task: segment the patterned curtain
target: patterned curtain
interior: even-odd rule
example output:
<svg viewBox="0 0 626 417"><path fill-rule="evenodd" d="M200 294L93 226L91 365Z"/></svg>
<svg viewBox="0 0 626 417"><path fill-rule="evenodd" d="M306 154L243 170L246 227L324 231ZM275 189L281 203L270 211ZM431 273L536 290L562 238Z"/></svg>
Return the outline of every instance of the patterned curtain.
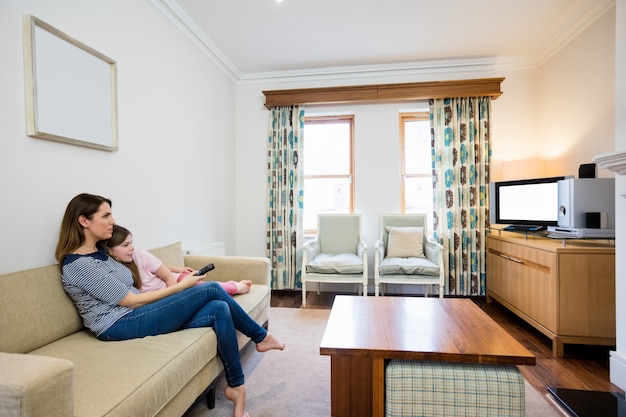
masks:
<svg viewBox="0 0 626 417"><path fill-rule="evenodd" d="M489 122L491 110L491 97L468 97L430 100L430 115L433 152L434 210L434 225L435 237L444 247L448 256L444 256L447 271L446 286L448 294L462 296L485 295L486 243L486 232L488 228L488 196L490 147L489 140Z"/></svg>
<svg viewBox="0 0 626 417"><path fill-rule="evenodd" d="M303 179L302 164L298 164L302 151L302 145L304 121L304 106L299 106L273 107L270 112L268 142L267 165L268 169L267 222L267 242L266 253L272 262L271 277L271 284L273 289L295 289L300 286L301 263L302 254L297 243L302 241L303 230L302 221L302 209Z"/></svg>

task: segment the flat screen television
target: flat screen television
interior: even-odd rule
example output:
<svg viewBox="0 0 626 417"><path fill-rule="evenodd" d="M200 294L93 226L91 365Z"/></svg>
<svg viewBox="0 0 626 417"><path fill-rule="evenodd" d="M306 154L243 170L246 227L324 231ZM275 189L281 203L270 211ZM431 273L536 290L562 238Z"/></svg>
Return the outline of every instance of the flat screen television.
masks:
<svg viewBox="0 0 626 417"><path fill-rule="evenodd" d="M495 182L490 183L490 224L499 224L537 226L544 229L548 226L558 226L558 181L570 177L560 176L541 178Z"/></svg>

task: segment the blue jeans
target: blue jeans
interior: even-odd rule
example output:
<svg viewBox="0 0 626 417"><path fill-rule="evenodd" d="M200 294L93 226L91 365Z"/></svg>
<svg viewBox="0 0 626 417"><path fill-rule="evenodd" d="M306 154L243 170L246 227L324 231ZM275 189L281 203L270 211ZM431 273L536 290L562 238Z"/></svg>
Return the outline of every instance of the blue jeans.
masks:
<svg viewBox="0 0 626 417"><path fill-rule="evenodd" d="M217 337L218 353L224 365L225 376L229 386L236 387L245 383L239 355L236 330L240 331L254 342L259 343L266 337L267 331L252 319L231 296L226 293L217 282L207 282L135 309L117 321L108 329L99 336L99 340L110 341L125 340L173 332L181 329L203 327L213 327Z"/></svg>

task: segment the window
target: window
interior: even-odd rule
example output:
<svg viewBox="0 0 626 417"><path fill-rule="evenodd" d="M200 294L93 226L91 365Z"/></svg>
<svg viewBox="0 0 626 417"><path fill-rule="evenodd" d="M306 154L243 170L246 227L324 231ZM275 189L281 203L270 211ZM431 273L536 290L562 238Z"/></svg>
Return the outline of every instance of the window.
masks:
<svg viewBox="0 0 626 417"><path fill-rule="evenodd" d="M303 216L303 226L305 234L315 233L317 226L317 215L321 213L353 213L354 192L353 133L354 115L334 116L306 117L304 130L303 153L304 187Z"/></svg>
<svg viewBox="0 0 626 417"><path fill-rule="evenodd" d="M429 229L432 230L433 195L432 172L432 157L429 112L420 112L416 113L400 113L400 129L402 181L401 207L403 213L428 213Z"/></svg>

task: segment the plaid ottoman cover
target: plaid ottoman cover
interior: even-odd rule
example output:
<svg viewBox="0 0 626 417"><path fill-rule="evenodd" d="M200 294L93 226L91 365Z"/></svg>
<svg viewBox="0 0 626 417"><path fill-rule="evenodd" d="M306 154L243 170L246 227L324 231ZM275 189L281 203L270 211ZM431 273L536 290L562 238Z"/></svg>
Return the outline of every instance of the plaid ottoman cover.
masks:
<svg viewBox="0 0 626 417"><path fill-rule="evenodd" d="M468 416L484 417L525 416L525 390L524 381L518 369L512 365L494 365L392 360L388 365L385 372L385 417L392 417L445 416L445 417Z"/></svg>

